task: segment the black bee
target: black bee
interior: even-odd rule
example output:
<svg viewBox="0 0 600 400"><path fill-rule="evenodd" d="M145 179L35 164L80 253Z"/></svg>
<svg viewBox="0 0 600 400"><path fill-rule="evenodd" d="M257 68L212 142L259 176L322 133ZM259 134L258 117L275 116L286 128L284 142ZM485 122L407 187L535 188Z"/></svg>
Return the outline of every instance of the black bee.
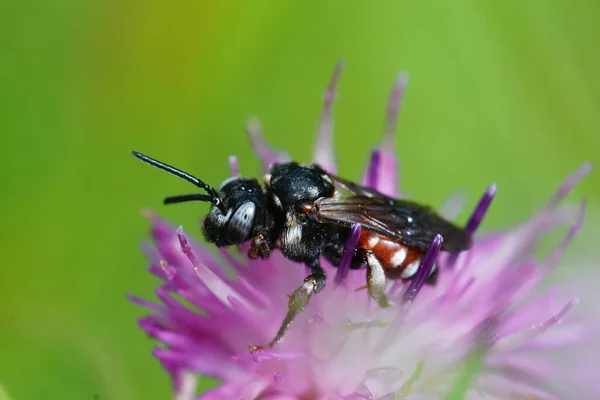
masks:
<svg viewBox="0 0 600 400"><path fill-rule="evenodd" d="M199 179L171 166L134 151L133 154L138 159L186 180L207 193L166 197L165 204L195 200L213 203L210 212L204 222L203 231L206 240L220 247L241 244L250 240L248 255L251 259L268 258L273 249L278 248L287 259L307 265L312 271L303 284L291 297L289 311L276 337L268 346L272 346L280 339L293 319L306 305L312 293L317 293L325 287L326 277L320 263L321 255L333 265L338 266L352 226L358 224L363 228L349 268L356 269L366 266L368 292L382 307L389 304L385 294L386 279L411 279L417 272L422 256L437 234L441 234L444 238L442 250L455 253L470 249L472 242L470 233L439 216L430 208L411 201L395 199L373 190L330 174L317 165L306 166L293 162L274 164L264 178L264 187L254 178L232 177L225 180L216 190ZM433 270L429 282L434 283L437 270Z"/></svg>

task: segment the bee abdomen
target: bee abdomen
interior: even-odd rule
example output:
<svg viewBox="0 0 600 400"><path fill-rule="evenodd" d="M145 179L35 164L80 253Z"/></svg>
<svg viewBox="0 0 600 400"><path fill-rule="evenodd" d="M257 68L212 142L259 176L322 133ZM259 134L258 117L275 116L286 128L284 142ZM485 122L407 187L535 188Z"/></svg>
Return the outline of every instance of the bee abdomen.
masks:
<svg viewBox="0 0 600 400"><path fill-rule="evenodd" d="M423 253L422 249L407 246L397 241L392 240L382 235L367 231L362 231L357 248L371 251L376 256L390 279L410 279L415 275L418 269Z"/></svg>

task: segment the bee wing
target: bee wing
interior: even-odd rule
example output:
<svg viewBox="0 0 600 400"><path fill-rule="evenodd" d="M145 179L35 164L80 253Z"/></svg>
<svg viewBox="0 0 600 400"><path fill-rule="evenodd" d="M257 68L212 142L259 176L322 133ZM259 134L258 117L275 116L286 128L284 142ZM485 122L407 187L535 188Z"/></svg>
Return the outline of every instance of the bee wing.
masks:
<svg viewBox="0 0 600 400"><path fill-rule="evenodd" d="M394 199L359 185L333 177L343 189L349 192L349 196L345 197L336 196L317 199L314 204L313 214L317 221L345 226L360 224L362 228L388 237L408 245L424 249L428 248L436 235L441 234L444 239L442 249L449 252L457 253L470 248L472 243L471 235L463 229L437 215L431 208L410 201Z"/></svg>

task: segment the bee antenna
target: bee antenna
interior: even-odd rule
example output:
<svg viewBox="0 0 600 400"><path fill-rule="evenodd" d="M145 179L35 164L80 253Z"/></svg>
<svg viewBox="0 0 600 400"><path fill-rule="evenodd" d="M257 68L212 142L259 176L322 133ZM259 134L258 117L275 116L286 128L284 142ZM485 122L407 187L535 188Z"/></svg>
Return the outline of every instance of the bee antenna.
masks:
<svg viewBox="0 0 600 400"><path fill-rule="evenodd" d="M210 195L202 194L187 194L185 195L180 195L168 197L163 200L164 204L169 204L185 202L189 201L193 201L212 202L212 198Z"/></svg>
<svg viewBox="0 0 600 400"><path fill-rule="evenodd" d="M219 208L222 212L227 212L216 190L199 179L179 169L140 153L135 151L131 151L133 156L146 163L185 180L206 191L208 195L200 194L194 194L169 197L164 200L165 204L175 203L196 200L201 201L210 202Z"/></svg>

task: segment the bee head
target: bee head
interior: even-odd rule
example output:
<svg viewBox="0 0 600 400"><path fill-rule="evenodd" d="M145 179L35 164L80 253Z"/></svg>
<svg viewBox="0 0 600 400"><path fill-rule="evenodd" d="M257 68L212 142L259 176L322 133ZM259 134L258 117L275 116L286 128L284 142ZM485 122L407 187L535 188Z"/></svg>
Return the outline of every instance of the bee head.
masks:
<svg viewBox="0 0 600 400"><path fill-rule="evenodd" d="M240 244L250 239L257 234L256 230L264 218L265 208L264 194L260 185L256 179L233 177L224 181L217 191L221 200L223 207L213 206L204 222L203 232L207 241L214 243L218 246L224 246Z"/></svg>
<svg viewBox="0 0 600 400"><path fill-rule="evenodd" d="M240 244L248 240L256 234L257 227L264 218L265 208L265 201L261 186L256 179L237 177L228 178L216 190L199 179L183 171L137 152L131 152L135 157L148 164L168 172L189 182L206 192L174 196L165 198L163 203L170 204L191 201L197 201L208 202L212 204L211 210L204 222L203 232L206 240L220 247Z"/></svg>

